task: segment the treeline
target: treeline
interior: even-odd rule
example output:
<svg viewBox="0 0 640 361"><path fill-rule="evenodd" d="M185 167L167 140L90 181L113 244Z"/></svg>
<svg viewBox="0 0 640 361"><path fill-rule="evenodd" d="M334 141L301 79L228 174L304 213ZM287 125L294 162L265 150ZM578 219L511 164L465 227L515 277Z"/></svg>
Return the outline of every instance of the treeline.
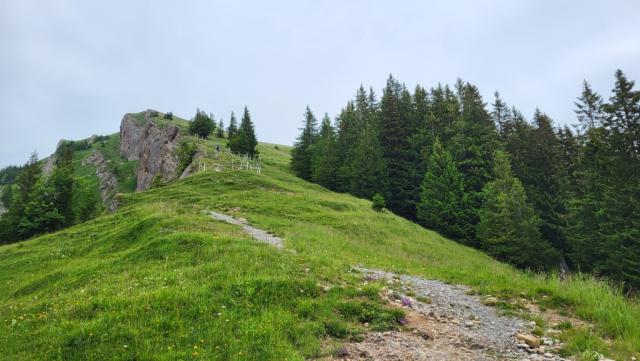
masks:
<svg viewBox="0 0 640 361"><path fill-rule="evenodd" d="M496 92L492 106L488 108L475 85L458 80L454 87L439 85L428 90L419 85L412 91L390 76L380 98L370 89L359 88L354 99L348 102L334 122L325 114L320 125L308 107L305 113L303 127L292 152L291 168L299 176L334 190L369 199L379 193L385 198L388 209L460 242L483 250L495 257L520 267L536 269L571 268L600 275L622 282L629 288L640 288L640 94L621 71L616 71L614 89L607 102L586 83L576 103L577 124L574 132L568 127L556 127L550 117L537 109L530 123L516 108L508 106Z"/></svg>
<svg viewBox="0 0 640 361"><path fill-rule="evenodd" d="M223 121L221 119L217 125L213 115L207 115L205 112L198 109L190 124L190 132L203 138L208 138L212 133L218 138L228 138L227 146L235 153L252 156L256 156L258 152L256 148L257 144L257 139L255 134L255 130L248 108L245 106L242 118L239 127L234 113L232 112L230 118L230 122L225 135L225 130Z"/></svg>
<svg viewBox="0 0 640 361"><path fill-rule="evenodd" d="M33 153L27 163L21 167L19 173L11 184L5 186L2 196L3 203L8 211L0 217L0 243L9 243L29 238L38 234L54 231L94 217L99 212L98 201L95 191L78 182L75 176L72 161L74 152L78 147L82 148L83 144L76 144L76 142L62 142L54 154L55 167L49 176L42 173L42 162L38 160L37 154Z"/></svg>

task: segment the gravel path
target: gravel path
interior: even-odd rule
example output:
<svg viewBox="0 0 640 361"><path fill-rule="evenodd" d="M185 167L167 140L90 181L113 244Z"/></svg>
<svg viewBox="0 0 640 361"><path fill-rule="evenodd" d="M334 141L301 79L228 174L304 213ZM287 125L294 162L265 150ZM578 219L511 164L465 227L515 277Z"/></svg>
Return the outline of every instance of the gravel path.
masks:
<svg viewBox="0 0 640 361"><path fill-rule="evenodd" d="M385 289L382 297L386 298L392 303L407 310L409 327L413 332L394 331L381 333L377 332L369 333L363 342L347 344L346 349L348 355L345 360L514 360L565 360L555 354L549 353L554 348L549 345L534 350L527 347L514 336L518 333L529 333L533 325L521 319L499 315L496 309L483 304L481 298L470 294L470 289L466 287L378 270L356 267L355 269L364 275L365 282L369 280L386 280L392 289ZM416 296L410 298L407 294Z"/></svg>
<svg viewBox="0 0 640 361"><path fill-rule="evenodd" d="M223 221L232 224L236 225L241 226L244 232L252 236L257 241L269 244L279 249L284 248L284 244L282 239L278 237L272 235L265 231L251 226L246 220L237 218L224 214L217 212L211 211L206 212L211 216L217 220Z"/></svg>

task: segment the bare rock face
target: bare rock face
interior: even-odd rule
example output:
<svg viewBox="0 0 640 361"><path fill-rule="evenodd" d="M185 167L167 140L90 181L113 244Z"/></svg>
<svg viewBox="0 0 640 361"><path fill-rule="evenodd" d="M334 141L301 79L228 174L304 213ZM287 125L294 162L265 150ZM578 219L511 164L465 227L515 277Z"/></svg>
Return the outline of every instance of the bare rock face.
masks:
<svg viewBox="0 0 640 361"><path fill-rule="evenodd" d="M179 130L176 126L170 125L160 126L154 123L150 115L154 110L147 110L144 115L145 121L140 125L131 114L125 114L120 127L120 153L129 160L140 160L136 173L137 181L136 191L141 191L149 188L154 178L159 175L163 180L170 180L175 178L178 164L178 160L174 150L178 145Z"/></svg>
<svg viewBox="0 0 640 361"><path fill-rule="evenodd" d="M120 131L120 153L128 160L135 160L139 159L142 144L140 140L144 125L138 125L135 118L131 114L127 113L124 116L121 122Z"/></svg>
<svg viewBox="0 0 640 361"><path fill-rule="evenodd" d="M111 212L115 211L118 205L118 201L114 198L117 190L118 182L116 177L109 169L106 161L103 155L100 151L94 151L91 155L82 161L82 165L86 165L90 164L96 166L96 174L100 180L100 187L99 185L102 200L107 209Z"/></svg>
<svg viewBox="0 0 640 361"><path fill-rule="evenodd" d="M48 157L42 169L42 173L45 178L48 178L52 173L55 167L56 162L57 158L57 152L60 148L60 147L65 141L64 139L60 139L56 147L56 151L52 155Z"/></svg>

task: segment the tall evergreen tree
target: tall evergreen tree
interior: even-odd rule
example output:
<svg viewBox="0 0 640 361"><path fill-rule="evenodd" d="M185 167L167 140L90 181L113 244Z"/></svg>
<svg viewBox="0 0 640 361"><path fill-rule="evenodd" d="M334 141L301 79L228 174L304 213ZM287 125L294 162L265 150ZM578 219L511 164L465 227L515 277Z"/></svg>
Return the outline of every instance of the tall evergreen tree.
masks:
<svg viewBox="0 0 640 361"><path fill-rule="evenodd" d="M304 116L304 126L300 129L301 133L298 137L291 152L291 167L295 174L301 178L308 180L312 180L312 170L313 148L318 138L317 121L309 107L307 106Z"/></svg>
<svg viewBox="0 0 640 361"><path fill-rule="evenodd" d="M600 127L588 129L584 135L584 146L581 152L575 174L576 178L576 185L573 196L569 202L569 212L567 228L565 233L568 237L569 250L567 254L572 265L577 269L583 272L591 272L597 270L603 259L608 257L607 252L603 247L604 243L602 231L605 215L604 192L608 187L606 178L608 165L610 164L608 147L604 129Z"/></svg>
<svg viewBox="0 0 640 361"><path fill-rule="evenodd" d="M349 160L344 162L349 162L347 168L350 172L346 172L350 177L349 184L350 186L349 191L358 197L371 198L374 194L382 191L380 184L382 180L384 167L382 161L382 155L379 143L380 119L379 106L374 92L370 89L368 94L361 85L356 96L354 132L350 135L355 141L349 152Z"/></svg>
<svg viewBox="0 0 640 361"><path fill-rule="evenodd" d="M256 147L257 143L254 126L251 120L250 114L246 106L245 106L240 126L237 133L231 141L229 145L232 151L239 153L243 155L254 156L258 154Z"/></svg>
<svg viewBox="0 0 640 361"><path fill-rule="evenodd" d="M605 171L601 178L604 183L600 224L600 232L603 236L601 249L608 257L600 263L599 270L612 278L626 283L627 288L640 289L640 142L640 92L633 89L634 82L628 80L622 71L618 70L615 75L616 79L614 88L608 104L604 106L605 116L603 121L608 149L608 154Z"/></svg>
<svg viewBox="0 0 640 361"><path fill-rule="evenodd" d="M494 94L494 98L493 109L491 115L492 119L496 126L501 137L504 137L505 129L507 124L510 120L511 116L511 112L509 108L505 102L501 98L497 90Z"/></svg>
<svg viewBox="0 0 640 361"><path fill-rule="evenodd" d="M56 152L56 167L48 180L48 185L52 186L53 194L53 205L62 217L62 221L58 224L56 228L60 228L70 226L73 222L75 218L73 207L73 195L75 183L74 176L74 171L72 162L73 156L73 145L71 142L61 143L61 145Z"/></svg>
<svg viewBox="0 0 640 361"><path fill-rule="evenodd" d="M564 252L566 248L564 233L565 222L564 215L566 211L566 190L563 186L563 182L566 178L566 171L563 167L562 160L562 150L558 136L554 130L551 118L537 109L534 116L534 127L529 134L524 162L525 166L522 174L517 174L524 184L527 195L541 219L540 228L543 239L547 240L557 249Z"/></svg>
<svg viewBox="0 0 640 361"><path fill-rule="evenodd" d="M602 98L598 93L594 92L586 79L583 83L583 89L581 95L574 104L576 107L575 111L579 123L577 126L583 131L594 128L600 125L602 120L603 115L602 110L603 102Z"/></svg>
<svg viewBox="0 0 640 361"><path fill-rule="evenodd" d="M448 237L458 240L465 240L473 230L473 226L470 222L467 195L464 188L464 180L462 175L458 170L449 152L445 149L436 137L428 162L428 168L421 187L421 198L417 208L417 218L419 223L428 228L433 229Z"/></svg>
<svg viewBox="0 0 640 361"><path fill-rule="evenodd" d="M610 133L612 143L621 151L626 153L635 158L640 157L640 92L633 89L634 85L634 81L629 81L621 70L617 70L615 74L616 79L614 88L608 104L604 106L605 111L604 126Z"/></svg>
<svg viewBox="0 0 640 361"><path fill-rule="evenodd" d="M337 165L336 140L335 136L335 132L330 119L326 112L321 123L320 131L317 142L313 148L312 165L312 180L317 183L327 188L331 189L335 188Z"/></svg>
<svg viewBox="0 0 640 361"><path fill-rule="evenodd" d="M572 194L576 192L577 184L577 169L579 160L581 153L580 145L577 138L568 126L565 126L557 131L560 148L560 160L564 175L566 175L565 186L566 191ZM571 195L565 195L565 197L569 197Z"/></svg>
<svg viewBox="0 0 640 361"><path fill-rule="evenodd" d="M407 178L412 180L414 171L410 149L409 137L411 130L411 97L407 95L406 89L390 75L381 100L381 111L382 121L380 135L380 142L383 154L383 160L386 167L384 186L384 196L388 209L406 218L415 219L416 194L411 182L406 182Z"/></svg>
<svg viewBox="0 0 640 361"><path fill-rule="evenodd" d="M494 180L486 184L484 190L484 201L480 214L480 221L477 227L477 235L481 242L481 247L491 255L501 260L506 261L520 267L526 267L536 269L548 268L557 261L558 255L551 245L541 238L539 230L539 219L531 206L527 202L527 198L521 183L511 172L508 157L503 151L496 151L493 168Z"/></svg>
<svg viewBox="0 0 640 361"><path fill-rule="evenodd" d="M460 103L460 114L454 121L451 128L452 133L447 144L450 151L465 181L465 190L468 194L470 213L470 224L475 225L479 221L477 213L482 203L482 189L491 177L492 152L498 148L498 135L494 124L478 89L471 84L458 81L456 86ZM479 246L473 232L466 239L468 245Z"/></svg>
<svg viewBox="0 0 640 361"><path fill-rule="evenodd" d="M225 136L224 131L225 133L224 123L222 119L219 120L218 126L216 130L216 137L219 138L223 139Z"/></svg>
<svg viewBox="0 0 640 361"><path fill-rule="evenodd" d="M234 112L232 110L230 117L230 121L229 125L227 129L227 140L228 138L230 140L234 138L237 133L238 129L237 122Z"/></svg>
<svg viewBox="0 0 640 361"><path fill-rule="evenodd" d="M357 170L357 157L355 144L358 144L360 135L357 123L356 109L354 103L350 101L341 111L338 117L337 132L337 152L340 156L338 162L338 167L336 175L336 190L343 192L352 192L354 188L352 181L356 178Z"/></svg>

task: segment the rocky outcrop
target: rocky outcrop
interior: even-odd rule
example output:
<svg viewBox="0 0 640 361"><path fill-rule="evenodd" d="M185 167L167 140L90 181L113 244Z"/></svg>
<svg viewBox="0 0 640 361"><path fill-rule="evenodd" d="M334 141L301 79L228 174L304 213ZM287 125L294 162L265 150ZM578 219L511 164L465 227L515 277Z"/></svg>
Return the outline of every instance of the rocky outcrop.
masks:
<svg viewBox="0 0 640 361"><path fill-rule="evenodd" d="M144 122L140 123L132 114L125 114L121 123L120 132L120 153L129 160L140 160L136 171L137 183L136 191L141 191L149 188L154 178L159 175L164 181L175 179L178 162L175 149L178 145L179 129L173 125L157 125L151 118L151 114L156 112L148 109L144 114Z"/></svg>
<svg viewBox="0 0 640 361"><path fill-rule="evenodd" d="M99 186L102 200L106 208L111 212L115 211L118 205L115 195L117 191L118 183L116 176L108 169L107 163L103 155L100 151L94 151L91 155L82 161L82 165L88 165L90 164L96 167L96 174L101 182Z"/></svg>
<svg viewBox="0 0 640 361"><path fill-rule="evenodd" d="M140 140L143 131L144 125L137 124L137 121L132 114L126 113L121 121L120 130L120 154L128 160L135 160L139 159L142 144Z"/></svg>
<svg viewBox="0 0 640 361"><path fill-rule="evenodd" d="M61 146L65 141L66 140L62 139L57 143L56 150L52 155L48 157L42 168L42 174L47 178L51 175L55 167L56 163L58 150L59 150Z"/></svg>

